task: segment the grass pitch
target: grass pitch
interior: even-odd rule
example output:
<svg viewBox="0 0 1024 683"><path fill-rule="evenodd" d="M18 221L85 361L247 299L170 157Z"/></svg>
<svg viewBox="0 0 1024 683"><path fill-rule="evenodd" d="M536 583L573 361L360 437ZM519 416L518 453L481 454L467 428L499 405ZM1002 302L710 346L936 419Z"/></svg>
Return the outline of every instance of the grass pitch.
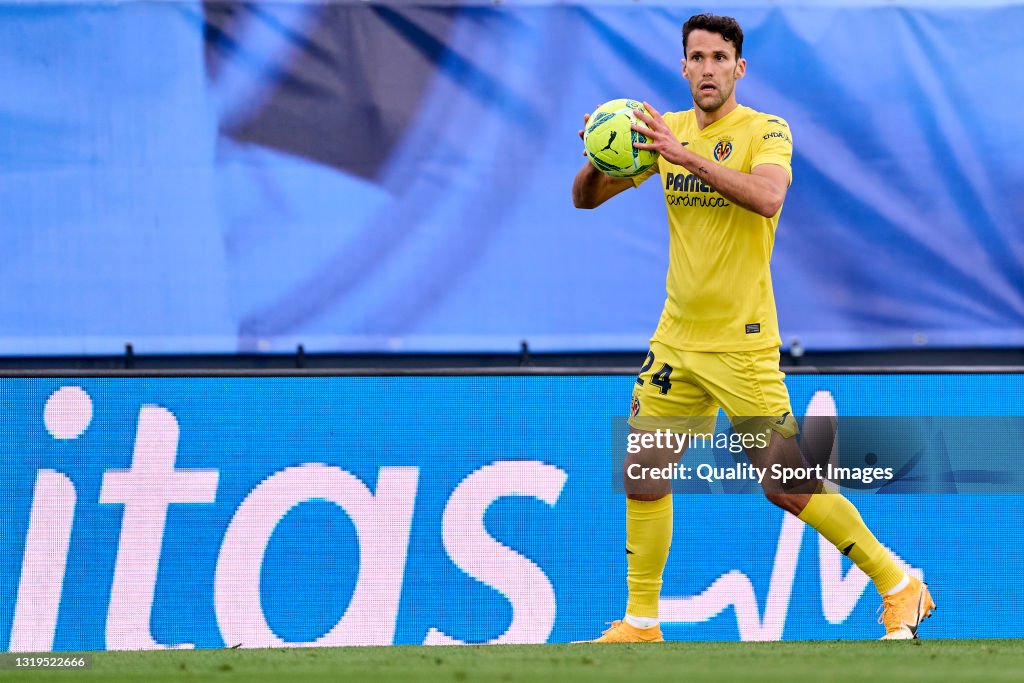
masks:
<svg viewBox="0 0 1024 683"><path fill-rule="evenodd" d="M94 653L90 670L50 671L0 671L0 679L14 681L92 681L110 683L145 681L191 681L277 683L369 681L375 683L427 683L449 681L460 683L530 681L553 683L620 681L681 681L692 683L707 681L746 681L792 683L796 681L880 682L947 681L1020 681L1024 676L1024 640L926 640L897 642L672 643L645 645L578 645L322 648L274 650L218 650Z"/></svg>

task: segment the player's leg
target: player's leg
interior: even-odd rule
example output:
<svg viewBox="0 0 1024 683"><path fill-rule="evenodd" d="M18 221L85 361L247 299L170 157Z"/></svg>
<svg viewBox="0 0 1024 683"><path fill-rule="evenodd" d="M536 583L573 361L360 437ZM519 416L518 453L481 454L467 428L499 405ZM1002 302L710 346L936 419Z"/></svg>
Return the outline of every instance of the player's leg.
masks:
<svg viewBox="0 0 1024 683"><path fill-rule="evenodd" d="M628 599L624 619L614 622L595 642L659 642L663 640L658 619L658 604L662 583L662 577L672 540L673 510L670 481L650 478L646 475L654 469L661 469L678 459L672 449L647 447L636 453L627 453L623 468L623 479L626 496L626 543ZM647 431L630 426L630 436L642 436Z"/></svg>
<svg viewBox="0 0 1024 683"><path fill-rule="evenodd" d="M776 478L766 477L765 492L769 500L814 528L868 575L883 598L886 638L914 638L921 619L929 616L934 606L926 585L903 571L889 552L873 535L852 503L839 493L825 493L821 482L811 476L783 483ZM788 395L778 363L778 351L773 350L716 355L700 378L731 419L744 424L740 431L767 435L767 446L747 450L753 466L771 468L772 464L793 468L806 467L808 463L796 439L798 429L792 414Z"/></svg>
<svg viewBox="0 0 1024 683"><path fill-rule="evenodd" d="M623 479L626 496L626 537L628 601L624 618L615 622L596 642L657 642L663 640L658 619L658 609L663 573L671 544L673 511L670 480L648 476L651 471L677 462L686 450L687 442L671 439L666 432L682 435L694 424L694 420L679 416L712 415L712 423L717 410L704 391L686 382L675 351L656 342L648 355L635 384L631 408L631 434L639 436L645 433L655 434L661 430L662 445L645 446L643 439L636 439L637 448L625 455Z"/></svg>
<svg viewBox="0 0 1024 683"><path fill-rule="evenodd" d="M821 483L810 479L798 480L784 486L766 479L765 493L770 501L796 516L815 529L868 575L883 598L882 622L886 629L885 639L909 639L917 637L917 629L921 621L930 615L935 606L926 584L904 572L888 551L874 536L853 504L840 493L824 493ZM778 463L785 467L801 467L803 458L795 437L773 432L768 448L747 451L753 465L767 468Z"/></svg>

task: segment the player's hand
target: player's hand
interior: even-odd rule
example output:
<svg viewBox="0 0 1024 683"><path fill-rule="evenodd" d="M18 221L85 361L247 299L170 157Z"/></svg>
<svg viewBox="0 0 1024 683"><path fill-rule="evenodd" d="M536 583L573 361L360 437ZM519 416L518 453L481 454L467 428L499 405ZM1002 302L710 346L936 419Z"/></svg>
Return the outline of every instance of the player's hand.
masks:
<svg viewBox="0 0 1024 683"><path fill-rule="evenodd" d="M582 141L584 137L584 131L590 118L590 114L586 113L583 116L584 128L579 130L578 133L580 140ZM587 152L585 148L583 151L583 156L587 157Z"/></svg>
<svg viewBox="0 0 1024 683"><path fill-rule="evenodd" d="M645 101L643 105L649 114L639 110L634 111L636 118L646 124L647 128L635 124L631 126L632 130L642 133L647 139L647 143L634 142L633 146L638 149L652 150L658 153L670 163L681 165L687 154L693 154L684 149L688 143L680 143L660 114L652 105Z"/></svg>

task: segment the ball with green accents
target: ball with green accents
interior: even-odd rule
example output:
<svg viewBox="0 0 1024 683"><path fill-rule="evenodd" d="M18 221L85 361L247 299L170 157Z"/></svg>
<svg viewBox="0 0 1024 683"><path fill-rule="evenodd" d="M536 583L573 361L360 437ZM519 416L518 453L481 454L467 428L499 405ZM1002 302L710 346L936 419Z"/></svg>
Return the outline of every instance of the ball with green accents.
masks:
<svg viewBox="0 0 1024 683"><path fill-rule="evenodd" d="M647 125L635 117L637 110L648 113L641 102L630 99L617 99L605 103L598 107L589 118L584 134L584 143L589 160L596 168L610 176L623 178L635 176L645 171L656 163L658 156L655 151L638 149L633 146L634 142L646 143L648 139L643 133L632 130L631 126L635 123L644 129Z"/></svg>

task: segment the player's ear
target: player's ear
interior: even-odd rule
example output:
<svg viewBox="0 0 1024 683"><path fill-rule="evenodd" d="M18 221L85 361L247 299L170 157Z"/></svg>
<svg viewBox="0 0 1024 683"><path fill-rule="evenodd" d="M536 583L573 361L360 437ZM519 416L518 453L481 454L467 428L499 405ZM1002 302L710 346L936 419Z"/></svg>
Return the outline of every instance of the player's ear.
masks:
<svg viewBox="0 0 1024 683"><path fill-rule="evenodd" d="M745 74L746 66L746 62L745 58L739 58L737 62L735 70L735 78L738 79L742 78Z"/></svg>
<svg viewBox="0 0 1024 683"><path fill-rule="evenodd" d="M687 64L687 60L685 58L681 59L682 73L683 77L687 79L688 81Z"/></svg>

